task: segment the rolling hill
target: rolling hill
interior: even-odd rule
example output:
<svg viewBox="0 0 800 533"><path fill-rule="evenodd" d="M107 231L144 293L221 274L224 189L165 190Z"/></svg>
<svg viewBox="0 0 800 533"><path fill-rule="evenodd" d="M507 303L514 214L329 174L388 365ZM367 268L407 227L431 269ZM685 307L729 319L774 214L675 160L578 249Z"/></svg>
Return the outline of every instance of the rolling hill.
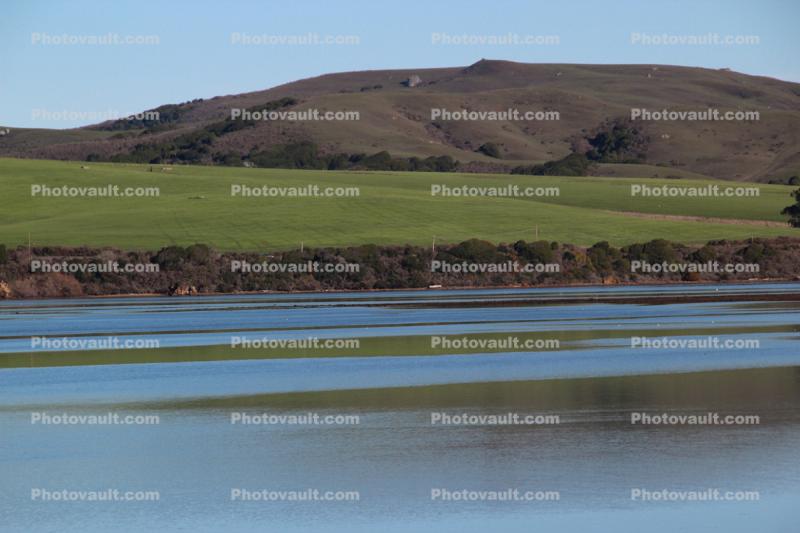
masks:
<svg viewBox="0 0 800 533"><path fill-rule="evenodd" d="M705 121L631 121L647 144L638 165L604 163L593 168L596 175L695 178L711 177L739 181L785 180L800 173L800 84L722 70L656 65L523 64L505 61L482 60L468 67L350 72L324 75L254 92L157 107L163 119L157 124L105 123L72 130L37 130L13 128L0 138L0 155L31 158L83 160L90 156L101 159L131 152L138 143L167 143L181 136L197 134L231 116L231 108L253 109L283 99L292 99L289 110L358 111L359 121L257 121L253 126L212 136L200 163L210 162L216 154L245 154L303 140L314 143L324 153L371 154L385 150L398 157L450 156L473 170L500 171L514 166L561 159L610 121L627 120L633 108L678 111L757 111L759 120ZM556 111L559 120L487 120L473 121L432 119L431 109L483 111ZM477 150L486 142L498 145L500 158L489 157ZM419 84L407 84L411 77L419 77Z"/></svg>
<svg viewBox="0 0 800 533"><path fill-rule="evenodd" d="M204 243L224 251L269 251L328 246L430 244L435 235L437 243L456 243L473 237L498 242L545 240L588 246L603 240L618 246L660 238L687 243L702 243L714 239L745 239L753 237L800 236L800 230L788 226L779 211L791 202L789 186L757 185L759 196L734 198L662 198L631 196L631 185L646 183L653 186L700 187L731 184L716 181L405 172L357 172L240 168L188 165L175 166L168 172L152 171L145 165L0 159L3 193L0 197L0 243L12 246L28 244L62 246L110 246L125 249L156 250L164 246ZM354 197L247 197L231 195L232 185L303 188L315 184L321 187L357 187L360 193ZM158 197L48 197L31 195L31 187L38 184L56 187L159 187ZM432 185L455 187L506 186L558 188L559 195L532 197L455 197L430 194Z"/></svg>

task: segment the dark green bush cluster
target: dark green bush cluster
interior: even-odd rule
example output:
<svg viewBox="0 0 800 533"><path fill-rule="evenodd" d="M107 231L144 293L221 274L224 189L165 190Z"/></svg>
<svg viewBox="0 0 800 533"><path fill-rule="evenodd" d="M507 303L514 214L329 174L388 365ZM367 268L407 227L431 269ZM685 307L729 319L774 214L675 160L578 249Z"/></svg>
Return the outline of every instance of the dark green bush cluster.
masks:
<svg viewBox="0 0 800 533"><path fill-rule="evenodd" d="M511 174L543 175L572 176L583 176L587 175L591 163L587 157L582 154L572 153L561 159L556 161L550 161L540 165L524 166L519 166L512 168Z"/></svg>
<svg viewBox="0 0 800 533"><path fill-rule="evenodd" d="M446 253L460 260L477 263L485 263L494 261L498 255L497 246L488 241L476 239L470 239L449 248Z"/></svg>
<svg viewBox="0 0 800 533"><path fill-rule="evenodd" d="M502 155L500 149L496 144L491 142L487 142L480 146L477 151L480 152L489 157L496 158L500 159Z"/></svg>
<svg viewBox="0 0 800 533"><path fill-rule="evenodd" d="M553 262L555 255L554 250L558 249L558 244L545 241L538 241L531 243L527 243L523 239L514 243L513 247L517 254L521 257L532 263L549 263Z"/></svg>
<svg viewBox="0 0 800 533"><path fill-rule="evenodd" d="M257 121L234 119L229 117L224 120L210 124L198 130L181 135L167 142L155 143L141 143L136 145L131 152L112 156L110 160L114 162L129 163L143 163L158 164L168 162L197 163L211 155L211 146L217 138L230 133L255 126ZM249 108L248 111L272 111L295 105L299 102L293 98L287 97ZM92 154L86 160L99 160L99 156ZM211 160L217 162L219 157L224 161L226 156L214 156ZM229 159L235 166L236 160Z"/></svg>
<svg viewBox="0 0 800 533"><path fill-rule="evenodd" d="M123 131L141 129L148 129L152 131L158 131L162 130L176 122L197 104L203 101L203 99L196 99L191 101L178 104L168 104L160 106L144 113L154 112L158 113L158 119L152 119L145 116L141 118L133 117L120 119L106 125L102 125L97 128L103 131Z"/></svg>
<svg viewBox="0 0 800 533"><path fill-rule="evenodd" d="M800 176L794 175L787 178L779 179L772 179L768 181L769 184L773 184L786 185L795 186L800 185Z"/></svg>
<svg viewBox="0 0 800 533"><path fill-rule="evenodd" d="M789 224L794 227L800 227L800 189L794 191L791 195L795 200L795 204L788 206L782 210L781 214L789 216Z"/></svg>
<svg viewBox="0 0 800 533"><path fill-rule="evenodd" d="M195 264L206 264L210 260L212 256L210 247L204 244L195 244L187 247L175 246L169 246L162 249L152 257L152 262L158 264L161 269L166 270L175 270L181 267L186 263Z"/></svg>
<svg viewBox="0 0 800 533"><path fill-rule="evenodd" d="M595 244L587 250L587 258L591 265L597 273L604 276L608 276L614 273L623 273L629 271L630 267L630 261L626 258L621 250L611 246L606 240Z"/></svg>
<svg viewBox="0 0 800 533"><path fill-rule="evenodd" d="M347 170L427 171L434 172L447 172L456 169L458 163L449 156L433 156L423 159L415 157L407 158L399 158L391 156L389 152L383 151L371 155L338 153L329 155L321 154L315 144L308 142L301 142L275 146L267 150L251 153L246 159L259 167L268 168Z"/></svg>
<svg viewBox="0 0 800 533"><path fill-rule="evenodd" d="M644 244L635 244L622 248L623 252L629 260L645 261L652 264L660 264L666 262L673 262L677 256L676 250L669 241L662 239L656 239Z"/></svg>
<svg viewBox="0 0 800 533"><path fill-rule="evenodd" d="M647 140L640 130L622 121L618 120L602 125L592 137L586 139L591 147L586 153L587 158L593 161L608 163L612 162L619 163L627 163L640 162L645 159Z"/></svg>

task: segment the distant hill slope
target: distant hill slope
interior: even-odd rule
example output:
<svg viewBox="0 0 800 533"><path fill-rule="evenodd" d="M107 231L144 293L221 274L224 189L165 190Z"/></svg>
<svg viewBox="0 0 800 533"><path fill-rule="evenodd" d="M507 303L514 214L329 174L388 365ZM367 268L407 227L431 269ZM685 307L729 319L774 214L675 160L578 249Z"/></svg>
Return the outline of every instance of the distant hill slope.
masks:
<svg viewBox="0 0 800 533"><path fill-rule="evenodd" d="M207 154L246 153L296 141L313 141L324 153L373 153L385 150L398 157L448 155L464 163L471 161L511 166L561 159L607 121L630 118L631 109L701 111L711 107L723 111L758 111L758 121L637 121L633 124L647 140L644 165L638 165L635 173L641 176L704 176L743 181L766 181L800 174L800 84L720 70L658 65L588 65L526 64L484 59L468 67L350 72L324 75L254 92L162 107L163 122L143 136L144 129L109 123L64 131L15 129L0 138L0 155L61 159L84 159L92 153L104 158L131 151L138 143L166 142L229 118L231 108L252 108L287 97L296 100L290 110L359 111L359 121L258 121L255 125L214 138ZM557 111L561 119L544 121L459 121L431 120L433 108L451 110L484 110ZM626 165L614 164L595 172L612 175L630 175ZM488 141L500 148L500 160L476 151ZM411 88L403 82L416 75L422 82Z"/></svg>

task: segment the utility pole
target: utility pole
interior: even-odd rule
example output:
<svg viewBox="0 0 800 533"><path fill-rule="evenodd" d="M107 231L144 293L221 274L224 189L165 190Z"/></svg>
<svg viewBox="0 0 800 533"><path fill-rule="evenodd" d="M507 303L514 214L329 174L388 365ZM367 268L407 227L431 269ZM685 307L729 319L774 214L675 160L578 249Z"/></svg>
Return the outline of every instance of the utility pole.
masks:
<svg viewBox="0 0 800 533"><path fill-rule="evenodd" d="M535 237L537 241L539 238L539 229L537 224L535 227Z"/></svg>
<svg viewBox="0 0 800 533"><path fill-rule="evenodd" d="M435 235L433 236L432 245L432 258L435 257Z"/></svg>

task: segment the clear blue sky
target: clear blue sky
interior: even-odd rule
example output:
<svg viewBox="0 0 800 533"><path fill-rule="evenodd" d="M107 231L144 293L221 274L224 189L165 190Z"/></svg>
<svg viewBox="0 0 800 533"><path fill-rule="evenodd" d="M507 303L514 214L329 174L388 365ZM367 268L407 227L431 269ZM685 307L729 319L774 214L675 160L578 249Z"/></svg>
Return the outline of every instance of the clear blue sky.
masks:
<svg viewBox="0 0 800 533"><path fill-rule="evenodd" d="M52 114L67 111L75 113L134 112L189 99L257 90L305 77L347 70L465 66L483 57L529 62L608 63L651 63L730 68L743 72L800 82L800 0L657 1L521 0L404 0L399 2L348 0L237 1L171 0L80 0L68 1L4 0L0 9L0 125L15 127L74 127L98 120L66 120ZM359 45L232 45L230 36L235 32L253 35L289 36L307 34L359 37ZM631 34L688 36L708 34L758 37L759 45L682 45L648 46L631 44ZM509 34L559 37L558 45L432 45L432 34L488 36ZM87 37L110 33L122 36L158 36L158 45L59 45L34 43L34 34L50 38L64 34Z"/></svg>

